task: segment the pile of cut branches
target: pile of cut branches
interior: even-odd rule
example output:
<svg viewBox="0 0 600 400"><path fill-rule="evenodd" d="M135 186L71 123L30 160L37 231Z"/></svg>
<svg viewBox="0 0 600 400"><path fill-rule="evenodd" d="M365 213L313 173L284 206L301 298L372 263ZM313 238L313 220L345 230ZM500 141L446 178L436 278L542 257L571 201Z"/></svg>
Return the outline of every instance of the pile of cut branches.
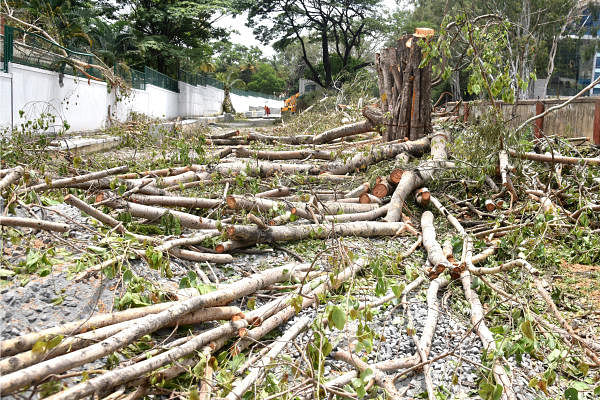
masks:
<svg viewBox="0 0 600 400"><path fill-rule="evenodd" d="M0 188L7 202L0 223L4 229L48 231L64 239L78 226L38 217L34 210L42 193L56 193L64 202L90 218L85 228L97 233L96 238L116 236L128 241L121 253L75 273L73 281L85 281L110 269L120 271L135 257L168 275L170 259L207 263L210 269L234 262L237 254L264 250L267 245L287 252L298 261L260 271L247 271L247 277L224 283L199 271L193 275L212 287L210 292L179 290L166 302L99 315L0 341L0 392L4 395L29 391L34 393L47 382L59 382L50 399L77 399L93 395L121 399L140 398L147 394L170 394L167 384L183 374L195 375L198 388L187 395L205 399L215 396L228 398L360 397L375 384L390 398L400 398L406 390L397 382L415 372L424 374L428 398L436 399L436 385L431 374L431 365L458 354L457 348L432 356L431 349L440 313L439 297L444 286L450 292L460 285L464 294L459 301L468 305L471 332L478 334L485 357L479 392L483 398L516 399L513 370L496 324L519 322L524 346L544 358L540 335L553 336L570 347L569 356L594 369L600 366L600 343L579 333L557 306L544 273L534 267L523 250L509 260L506 239L521 228L576 229L585 218L586 229L596 223L594 213L600 209L597 191L580 188L579 202L572 201L572 176L558 171L557 165L574 165L578 176L600 159L503 151L498 154L498 176L484 177L493 193L489 195L478 183L460 182L466 189L462 199L440 191L454 186L448 178L461 160L449 160L450 128L435 127L433 135L413 141L381 142L378 137L333 135L280 136L234 131L208 135L205 140L212 150L209 163L184 165L141 171L120 165L95 172L83 171L68 177L34 179L40 175L21 166L0 170ZM369 365L351 345L331 353L305 309L329 303L318 323L328 329L343 329L348 315L395 301L405 314L407 339L415 344L415 354ZM398 286L352 308L334 300L338 288L361 277L371 277L368 255L350 251L338 238L395 237L414 234L416 242L398 257L400 263L422 245L427 255L423 268L403 288ZM110 370L80 369L142 340L147 335L156 335L163 327L195 326L190 335L172 336L129 358L121 359ZM287 392L266 395L260 388L269 384L271 369L283 379L277 358L308 328L312 338L286 375ZM322 240L335 243L334 255L323 262L323 251L307 261L286 246L287 242ZM426 283L427 318L420 333L415 328L407 297ZM214 378L221 367L216 357L224 349L232 358L246 351L248 361L227 382ZM433 206L455 231L455 248L439 245L432 212L419 209ZM551 164L554 173L549 180L533 167L519 171L511 165L510 156ZM320 363L331 358L350 364L354 370L335 377L324 375ZM528 303L503 282L516 268L521 276L519 290L530 288ZM266 294L269 301L255 308L240 299ZM9 215L16 207L30 213L29 217ZM521 310L504 319L494 313L508 310ZM540 387L549 383L547 376L534 382ZM495 253L489 265L477 267ZM586 178L599 185L593 173ZM494 300L492 308L481 296ZM429 153L432 157L410 162ZM207 189L217 184L219 192ZM473 189L484 196L472 196Z"/></svg>

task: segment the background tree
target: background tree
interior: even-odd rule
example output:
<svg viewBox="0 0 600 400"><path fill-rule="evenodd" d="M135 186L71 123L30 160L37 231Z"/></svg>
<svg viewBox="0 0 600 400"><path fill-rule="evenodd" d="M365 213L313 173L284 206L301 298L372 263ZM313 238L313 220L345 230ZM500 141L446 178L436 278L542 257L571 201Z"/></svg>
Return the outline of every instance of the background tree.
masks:
<svg viewBox="0 0 600 400"><path fill-rule="evenodd" d="M331 87L333 83L333 77L332 54L336 54L341 60L342 68L346 68L354 51L361 46L364 36L377 26L377 17L379 16L380 0L246 0L239 4L240 9L249 9L248 25L254 27L255 34L265 43L276 40L274 46L281 51L294 42L299 43L302 51L302 58L310 73L310 78L323 87ZM324 66L320 74L314 61L310 59L307 49L307 43L319 40L321 53L321 61Z"/></svg>
<svg viewBox="0 0 600 400"><path fill-rule="evenodd" d="M191 60L200 63L211 55L211 50L207 43L211 40L217 40L226 36L226 30L212 26L216 17L227 11L228 3L219 1L204 1L188 0L184 1L168 0L118 0L119 9L125 13L121 16L129 22L137 38L142 55L140 62L172 76L176 76L178 70L182 64L182 60Z"/></svg>

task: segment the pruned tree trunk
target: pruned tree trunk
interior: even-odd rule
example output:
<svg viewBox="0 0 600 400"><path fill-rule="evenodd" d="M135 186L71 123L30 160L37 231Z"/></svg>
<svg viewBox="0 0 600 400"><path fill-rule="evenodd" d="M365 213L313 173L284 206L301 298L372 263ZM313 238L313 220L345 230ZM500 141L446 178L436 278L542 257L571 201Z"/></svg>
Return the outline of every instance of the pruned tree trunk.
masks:
<svg viewBox="0 0 600 400"><path fill-rule="evenodd" d="M398 40L397 47L386 48L376 55L376 64L379 80L379 90L381 98L381 109L379 114L376 109L366 109L363 113L373 124L382 123L386 128L384 135L384 141L390 141L405 138L415 140L432 132L431 113L431 84L432 74L430 64L420 67L422 56L421 48L418 43L419 38L412 35L407 35Z"/></svg>

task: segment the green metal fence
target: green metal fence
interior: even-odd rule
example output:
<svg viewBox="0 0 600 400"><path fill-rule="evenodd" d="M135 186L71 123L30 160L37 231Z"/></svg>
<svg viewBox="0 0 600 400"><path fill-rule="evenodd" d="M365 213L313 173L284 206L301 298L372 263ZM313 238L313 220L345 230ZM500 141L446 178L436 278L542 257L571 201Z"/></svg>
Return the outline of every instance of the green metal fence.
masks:
<svg viewBox="0 0 600 400"><path fill-rule="evenodd" d="M145 66L144 68L145 80L146 84L150 84L169 90L176 92L179 92L178 81L149 67Z"/></svg>
<svg viewBox="0 0 600 400"><path fill-rule="evenodd" d="M114 65L114 70L115 74L119 76L129 83L132 88L136 89L145 90L145 73L126 66L121 64Z"/></svg>
<svg viewBox="0 0 600 400"><path fill-rule="evenodd" d="M71 50L57 44L39 35L27 32L19 28L4 25L4 35L0 35L0 67L4 72L8 72L8 63L12 62L20 64L87 78L93 77L104 81L101 71L90 66L93 65L101 65L100 60L93 54ZM146 66L143 72L121 65L115 65L114 72L130 83L132 88L144 90L147 83L179 93L178 80L195 86L210 86L220 89L225 88L222 82L208 75L188 72L183 70L179 70L177 80ZM280 99L275 96L257 92L238 89L231 89L231 93L242 96L251 96L277 100ZM72 60L80 60L76 67Z"/></svg>
<svg viewBox="0 0 600 400"><path fill-rule="evenodd" d="M27 32L19 28L9 26L5 26L3 45L3 58L4 70L7 71L8 67L8 62L12 62L44 69L87 78L91 77L104 80L101 71L90 66L100 64L95 55L71 50L57 44L39 35ZM74 60L80 63L73 63Z"/></svg>
<svg viewBox="0 0 600 400"><path fill-rule="evenodd" d="M216 88L223 89L224 86L222 82L216 79L211 77L204 74L193 73L182 70L178 70L178 76L179 80L195 86L201 85L206 86L211 86ZM280 98L276 96L258 92L249 90L244 90L236 88L231 88L230 92L237 95L249 97L249 96L258 97L276 100L279 100Z"/></svg>

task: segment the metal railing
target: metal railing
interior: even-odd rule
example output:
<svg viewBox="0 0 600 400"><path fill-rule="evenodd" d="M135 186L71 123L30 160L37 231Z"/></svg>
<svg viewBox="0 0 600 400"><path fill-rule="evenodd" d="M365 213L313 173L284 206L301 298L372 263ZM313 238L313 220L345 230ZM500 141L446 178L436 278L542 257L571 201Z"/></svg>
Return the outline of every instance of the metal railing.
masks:
<svg viewBox="0 0 600 400"><path fill-rule="evenodd" d="M114 70L115 74L119 76L129 83L132 88L136 89L145 90L146 83L145 80L145 73L126 66L122 64L118 64L114 66Z"/></svg>
<svg viewBox="0 0 600 400"><path fill-rule="evenodd" d="M91 66L101 63L94 54L75 51L64 47L34 33L27 32L19 28L6 25L4 28L3 49L3 58L4 70L8 71L8 63L11 62L73 75L88 78L104 79L100 70Z"/></svg>
<svg viewBox="0 0 600 400"><path fill-rule="evenodd" d="M150 84L175 92L179 92L178 81L149 67L146 66L144 67L145 81L146 84Z"/></svg>
<svg viewBox="0 0 600 400"><path fill-rule="evenodd" d="M8 64L11 62L86 78L104 79L102 72L91 65L102 65L101 61L93 54L71 50L35 33L30 33L16 27L4 25L4 35L0 35L0 67L4 72L8 72ZM124 65L120 64L114 66L114 73L129 82L132 88L145 90L147 83L156 86L175 92L179 92L179 80L195 86L210 86L220 89L224 88L224 83L203 73L193 73L182 70L178 70L178 79L174 79L149 67L145 66L143 72L135 70ZM279 97L254 91L234 88L229 91L239 96L254 97L259 97L267 99L279 100Z"/></svg>
<svg viewBox="0 0 600 400"><path fill-rule="evenodd" d="M178 70L178 76L179 80L195 86L203 85L204 86L211 86L216 88L223 89L225 85L221 81L201 73L193 73L183 70ZM279 100L281 97L249 90L245 90L237 88L231 88L230 92L237 95L248 97L252 96L275 100Z"/></svg>

